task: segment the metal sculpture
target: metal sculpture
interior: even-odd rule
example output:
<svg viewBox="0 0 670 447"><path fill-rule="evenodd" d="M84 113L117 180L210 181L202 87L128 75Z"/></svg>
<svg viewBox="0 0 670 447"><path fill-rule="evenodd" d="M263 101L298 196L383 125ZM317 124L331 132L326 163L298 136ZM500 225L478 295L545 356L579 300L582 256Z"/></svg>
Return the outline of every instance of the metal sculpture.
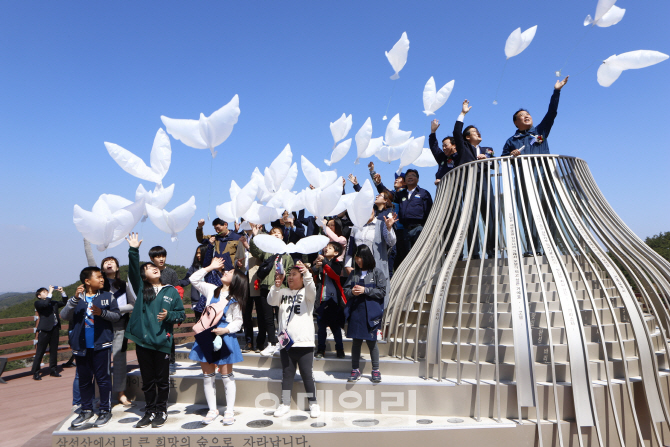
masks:
<svg viewBox="0 0 670 447"><path fill-rule="evenodd" d="M383 324L391 355L425 363L425 378L474 384L473 418L482 418L482 384L491 384L495 389L486 405L486 417L513 417L509 409L501 410L501 388L513 386L510 397L516 400L516 419L534 413L539 442L542 446L541 421L574 419L582 445L581 431L588 427L600 447L605 445L603 422L612 420L620 445L633 442L650 442L643 432L650 431L659 445L670 420L666 396L668 359L670 264L643 243L618 217L600 192L584 160L547 154L472 161L451 171L441 181L433 208L417 243L393 277L390 298ZM549 387L554 405L540 407L538 388ZM639 415L638 397L644 401L644 417ZM562 430L557 429L558 445L564 446ZM606 393L594 392L594 385L607 387ZM607 414L597 414L603 403ZM635 426L627 434L624 425Z"/></svg>

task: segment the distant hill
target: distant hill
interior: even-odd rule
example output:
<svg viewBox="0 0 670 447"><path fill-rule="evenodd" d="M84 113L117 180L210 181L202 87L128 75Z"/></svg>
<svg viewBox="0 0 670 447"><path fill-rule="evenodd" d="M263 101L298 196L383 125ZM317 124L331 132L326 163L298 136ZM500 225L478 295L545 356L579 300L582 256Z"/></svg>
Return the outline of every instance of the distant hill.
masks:
<svg viewBox="0 0 670 447"><path fill-rule="evenodd" d="M7 293L0 294L0 310L5 309L14 305L18 304L35 299L35 295L34 292L9 292Z"/></svg>

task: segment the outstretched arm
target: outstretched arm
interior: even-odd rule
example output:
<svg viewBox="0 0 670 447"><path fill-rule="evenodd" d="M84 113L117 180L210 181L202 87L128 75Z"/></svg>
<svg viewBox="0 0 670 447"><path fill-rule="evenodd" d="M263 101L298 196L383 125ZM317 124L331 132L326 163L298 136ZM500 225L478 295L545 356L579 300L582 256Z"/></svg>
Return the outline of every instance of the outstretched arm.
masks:
<svg viewBox="0 0 670 447"><path fill-rule="evenodd" d="M569 76L567 76L562 81L560 80L555 83L548 110L545 116L537 127L537 132L545 137L548 137L554 123L555 117L556 119L561 89L567 84Z"/></svg>

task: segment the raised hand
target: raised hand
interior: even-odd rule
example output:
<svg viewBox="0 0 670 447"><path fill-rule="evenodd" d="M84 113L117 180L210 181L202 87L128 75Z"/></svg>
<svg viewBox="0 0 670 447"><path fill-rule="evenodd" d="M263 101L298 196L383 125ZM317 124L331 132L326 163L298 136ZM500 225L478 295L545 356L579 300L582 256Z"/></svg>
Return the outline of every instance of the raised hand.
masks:
<svg viewBox="0 0 670 447"><path fill-rule="evenodd" d="M569 76L566 76L562 81L560 80L556 81L554 88L556 90L560 90L567 84Z"/></svg>
<svg viewBox="0 0 670 447"><path fill-rule="evenodd" d="M306 266L301 262L303 261L297 261L296 266L299 270L302 275L304 275L308 270Z"/></svg>
<svg viewBox="0 0 670 447"><path fill-rule="evenodd" d="M54 289L55 288L51 285L49 285L48 290L48 294L52 294Z"/></svg>
<svg viewBox="0 0 670 447"><path fill-rule="evenodd" d="M439 125L439 120L435 119L431 121L431 133L435 133L438 128L439 128L440 124Z"/></svg>
<svg viewBox="0 0 670 447"><path fill-rule="evenodd" d="M260 231L261 225L255 224L251 224L251 229L253 236L254 236L258 235L259 231Z"/></svg>
<svg viewBox="0 0 670 447"><path fill-rule="evenodd" d="M397 214L395 213L391 213L386 216L384 216L384 220L387 228L389 230L394 226L392 225L398 221Z"/></svg>
<svg viewBox="0 0 670 447"><path fill-rule="evenodd" d="M283 274L275 274L275 287L280 288L284 280L285 275Z"/></svg>
<svg viewBox="0 0 670 447"><path fill-rule="evenodd" d="M368 167L368 168L370 171L374 171L374 162L369 162Z"/></svg>
<svg viewBox="0 0 670 447"><path fill-rule="evenodd" d="M85 287L83 284L78 286L74 294L74 298L77 300L81 299L80 295L85 292Z"/></svg>
<svg viewBox="0 0 670 447"><path fill-rule="evenodd" d="M472 106L469 106L469 102L466 98L463 102L462 109L462 113L465 114L466 114L471 110Z"/></svg>
<svg viewBox="0 0 670 447"><path fill-rule="evenodd" d="M216 237L214 236L210 236L209 241L209 243L213 245L214 243L215 245Z"/></svg>
<svg viewBox="0 0 670 447"><path fill-rule="evenodd" d="M348 178L352 183L352 184L356 185L358 184L357 177L352 174L350 174L349 173Z"/></svg>
<svg viewBox="0 0 670 447"><path fill-rule="evenodd" d="M440 183L441 179L436 179L434 182L434 183L436 186Z"/></svg>
<svg viewBox="0 0 670 447"><path fill-rule="evenodd" d="M242 236L239 241L247 251L248 249L249 251L250 247L246 236Z"/></svg>
<svg viewBox="0 0 670 447"><path fill-rule="evenodd" d="M125 238L128 242L130 247L134 248L138 248L141 246L142 240L139 240L139 236L138 233L132 232Z"/></svg>
<svg viewBox="0 0 670 447"><path fill-rule="evenodd" d="M241 224L236 221L234 222L235 232L239 232L240 225Z"/></svg>
<svg viewBox="0 0 670 447"><path fill-rule="evenodd" d="M205 267L206 270L211 271L215 270L219 270L223 268L225 264L223 258L218 257L214 257L211 262L209 266Z"/></svg>
<svg viewBox="0 0 670 447"><path fill-rule="evenodd" d="M200 219L198 222L198 228L203 228L205 223L205 220L204 219Z"/></svg>
<svg viewBox="0 0 670 447"><path fill-rule="evenodd" d="M374 175L373 180L375 183L376 184L380 184L381 182L381 175L377 173L377 174Z"/></svg>

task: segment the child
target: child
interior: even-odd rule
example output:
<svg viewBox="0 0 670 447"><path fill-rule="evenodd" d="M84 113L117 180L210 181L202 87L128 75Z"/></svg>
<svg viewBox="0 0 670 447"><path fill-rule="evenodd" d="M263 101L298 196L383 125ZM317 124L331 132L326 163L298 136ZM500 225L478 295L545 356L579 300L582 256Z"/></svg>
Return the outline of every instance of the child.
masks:
<svg viewBox="0 0 670 447"><path fill-rule="evenodd" d="M102 291L106 280L98 267L85 267L80 274L80 281L82 282L61 312L61 319L71 320L73 325L69 337L71 349L76 358L76 365L79 384L81 411L78 417L71 423L71 427L79 427L89 422L94 415L92 401L95 394L94 377L99 389L100 403L100 413L94 424L97 428L106 425L111 419L110 405L112 390L110 374L110 356L113 343L113 324L121 318L116 299L111 293Z"/></svg>
<svg viewBox="0 0 670 447"><path fill-rule="evenodd" d="M213 350L211 346L201 347L196 340L188 358L200 362L204 378L204 390L209 410L201 423L209 424L215 421L219 414L216 401L215 375L217 366L222 377L226 398L226 409L222 423L231 426L234 422L234 408L236 393L236 387L233 374L233 364L243 361L240 347L235 334L241 329L243 321L242 313L244 308L248 285L246 277L240 270L234 269L228 253L224 253L224 257L215 257L208 266L197 271L191 277L192 287L196 288L206 299L208 305L219 303L223 306L223 316L211 332L216 335L222 336L226 351L225 357L215 359L211 364L203 349ZM206 275L213 271L221 275L221 286L209 284L204 279ZM213 244L208 249L213 251Z"/></svg>
<svg viewBox="0 0 670 447"><path fill-rule="evenodd" d="M206 243L198 246L195 252L191 267L188 270L185 276L179 282L179 286L184 288L190 284L190 276L202 267L207 247ZM199 321L204 306L199 308L200 304L201 296L195 287L191 287L190 293L192 309L193 309L195 317L195 322Z"/></svg>
<svg viewBox="0 0 670 447"><path fill-rule="evenodd" d="M343 268L343 263L339 258L344 250L341 244L334 242L329 242L324 249L323 255L318 256L312 268L320 285L318 305L316 310L318 327L318 340L316 358L324 357L327 331L327 326L331 329L334 338L337 358L345 358L342 340L342 328L344 324L344 318L343 309L346 305L346 301L340 281L340 275Z"/></svg>
<svg viewBox="0 0 670 447"><path fill-rule="evenodd" d="M126 359L127 343L125 336L125 330L134 305L134 296L126 294L126 283L120 279L119 272L119 265L118 260L114 257L105 257L101 264L101 269L106 279L104 290L112 293L116 299L121 317L118 321L113 324L114 334L114 338L112 351L113 367L113 392L117 394L119 403L127 407L132 405L125 395L126 384L127 380L127 363Z"/></svg>
<svg viewBox="0 0 670 447"><path fill-rule="evenodd" d="M167 253L166 249L160 246L154 246L148 252L151 262L160 270L160 280L163 285L171 285L175 287L179 286L179 279L176 271L171 268L166 266L166 259ZM170 355L170 362L169 371L170 375L176 374L176 363L174 338L172 338L172 345ZM183 290L180 286L177 290L180 296L183 296Z"/></svg>
<svg viewBox="0 0 670 447"><path fill-rule="evenodd" d="M377 344L377 331L381 326L381 320L384 309L383 305L386 292L386 276L376 267L374 257L370 248L363 244L358 246L354 257L355 267L349 276L343 288L347 303L344 313L348 322L347 337L352 338L352 371L348 382L355 382L360 379L361 373L359 369L360 352L363 339L368 345L372 361L372 373L371 382L376 383L381 382L381 375L379 371L379 350Z"/></svg>
<svg viewBox="0 0 670 447"><path fill-rule="evenodd" d="M62 301L51 300L54 287L50 285L48 290L43 287L36 291L36 296L37 300L34 304L35 309L39 315L39 320L37 328L38 332L38 338L35 355L31 371L34 380L41 380L40 369L41 362L47 347L49 347L50 359L50 376L57 377L61 377L57 370L57 361L59 334L61 323L59 317L59 309L65 305L67 301L67 297L61 286L55 289L62 294Z"/></svg>
<svg viewBox="0 0 670 447"><path fill-rule="evenodd" d="M170 352L173 341L173 324L182 322L185 317L182 301L176 289L172 286L163 284L161 280L161 272L157 266L150 262L139 266L139 248L142 242L136 233L131 233L126 239L129 244L129 268L128 279L136 297L136 302L125 333L126 337L135 342L137 357L140 368L146 405L145 415L134 427L141 428L150 425L154 428L161 427L167 419L167 403L169 395L169 368Z"/></svg>
<svg viewBox="0 0 670 447"><path fill-rule="evenodd" d="M261 350L265 341L265 334L267 333L269 343L267 347L259 353L264 356L273 356L278 350L275 328L274 312L272 305L268 304L268 296L270 288L275 282L275 270L274 266L275 258L280 257L285 272L288 271L294 266L292 257L288 254L278 255L274 255L260 250L255 244L252 239L250 246L250 253L262 263L259 270L267 263L272 263L267 275L260 282L261 306L257 310L258 332L256 343L256 348ZM282 240L283 236L281 228L275 227L271 229L269 234ZM255 237L259 232L261 225L253 225L252 230Z"/></svg>
<svg viewBox="0 0 670 447"><path fill-rule="evenodd" d="M316 292L315 286L310 272L300 261L289 271L288 282L289 289L281 288L285 276L278 274L268 296L268 303L275 306L279 306L279 332L286 330L294 344L281 350L280 355L283 372L282 379L282 392L281 403L275 411L273 416L278 417L286 415L290 409L291 392L293 385L296 369L298 365L308 398L311 418L317 418L321 412L316 400L316 391L312 372L314 341L313 311Z"/></svg>

